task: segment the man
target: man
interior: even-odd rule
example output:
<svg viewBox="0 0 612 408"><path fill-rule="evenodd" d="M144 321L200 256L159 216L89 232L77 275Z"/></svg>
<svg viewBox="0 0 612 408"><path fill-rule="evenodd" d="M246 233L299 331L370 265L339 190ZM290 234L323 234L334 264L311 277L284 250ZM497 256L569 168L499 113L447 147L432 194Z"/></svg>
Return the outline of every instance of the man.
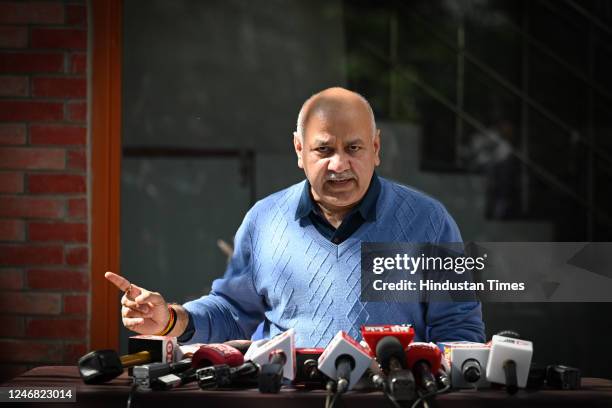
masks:
<svg viewBox="0 0 612 408"><path fill-rule="evenodd" d="M210 295L182 305L168 305L161 295L130 284L126 279L109 272L105 276L125 293L121 301L123 322L126 327L142 334L161 333L179 337L180 342L213 342L250 337L262 320L264 336L273 336L292 327L296 330L298 346L324 347L339 329L357 338L361 324L412 323L415 327L417 341L461 340L484 341L484 330L479 302L393 303L360 301L360 242L460 242L461 238L456 224L440 203L420 193L377 176L373 171L380 162L380 132L376 127L372 109L364 98L343 88L331 88L314 95L305 102L299 114L293 141L299 167L304 170L307 180L264 198L248 212L235 237L235 250L224 277L214 281Z"/></svg>

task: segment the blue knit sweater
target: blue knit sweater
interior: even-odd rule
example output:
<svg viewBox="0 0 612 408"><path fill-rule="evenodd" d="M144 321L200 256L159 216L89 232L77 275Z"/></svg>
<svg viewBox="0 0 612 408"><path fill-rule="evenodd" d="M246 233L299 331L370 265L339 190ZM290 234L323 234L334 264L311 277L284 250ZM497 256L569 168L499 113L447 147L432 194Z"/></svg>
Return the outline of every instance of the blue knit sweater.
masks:
<svg viewBox="0 0 612 408"><path fill-rule="evenodd" d="M338 330L345 330L353 337L360 338L359 327L363 324L412 323L416 330L416 341L447 341L454 340L485 341L480 303L402 303L360 302L360 242L461 242L461 236L455 223L440 203L424 194L380 177L381 189L376 206L376 222L366 222L339 246L327 240L317 231L308 218L296 219L296 210L305 181L271 195L258 202L247 214L235 237L235 250L224 277L213 282L211 294L183 305L192 315L196 331L190 342L213 342L250 337L260 322L264 320L264 336L273 336L290 328L296 329L296 342L298 347L325 347Z"/></svg>

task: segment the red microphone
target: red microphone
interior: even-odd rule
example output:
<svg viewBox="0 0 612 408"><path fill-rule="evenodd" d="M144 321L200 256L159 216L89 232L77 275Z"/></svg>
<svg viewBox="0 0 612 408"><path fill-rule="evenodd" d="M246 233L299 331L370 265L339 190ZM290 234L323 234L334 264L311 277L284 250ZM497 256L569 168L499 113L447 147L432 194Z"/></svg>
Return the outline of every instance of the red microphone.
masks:
<svg viewBox="0 0 612 408"><path fill-rule="evenodd" d="M225 344L216 344L214 343L201 346L192 356L192 368L198 368L215 365L226 364L231 367L235 367L244 363L244 358L242 353L232 346Z"/></svg>
<svg viewBox="0 0 612 408"><path fill-rule="evenodd" d="M412 341L415 335L414 329L409 325L367 325L369 326L361 325L361 333L364 340L365 340L369 347L371 355L374 356L379 341L385 337L390 336L394 337L398 339L404 351Z"/></svg>
<svg viewBox="0 0 612 408"><path fill-rule="evenodd" d="M428 394L434 394L437 390L436 381L434 375L438 373L440 369L442 360L442 355L440 349L433 343L416 342L409 345L406 354L408 367L413 371L417 385L425 389Z"/></svg>

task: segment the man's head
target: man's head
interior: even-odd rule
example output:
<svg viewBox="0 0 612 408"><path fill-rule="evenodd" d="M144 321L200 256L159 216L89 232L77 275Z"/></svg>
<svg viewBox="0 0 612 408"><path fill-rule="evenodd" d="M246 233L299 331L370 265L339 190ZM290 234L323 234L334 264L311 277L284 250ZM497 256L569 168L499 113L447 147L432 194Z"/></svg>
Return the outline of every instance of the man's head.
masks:
<svg viewBox="0 0 612 408"><path fill-rule="evenodd" d="M360 95L342 88L337 87L327 89L309 98L303 105L298 117L297 128L294 134L294 145L298 160L298 166L303 169L311 185L311 191L316 202L331 211L341 211L351 208L362 199L368 188L375 167L380 164L379 154L380 148L380 131L376 129L373 112L367 101Z"/></svg>

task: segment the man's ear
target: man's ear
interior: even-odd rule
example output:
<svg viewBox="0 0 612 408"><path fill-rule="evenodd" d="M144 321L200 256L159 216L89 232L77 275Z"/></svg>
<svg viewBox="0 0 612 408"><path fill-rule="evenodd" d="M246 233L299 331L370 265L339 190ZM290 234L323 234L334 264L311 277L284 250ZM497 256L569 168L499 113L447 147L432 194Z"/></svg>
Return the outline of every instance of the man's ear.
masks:
<svg viewBox="0 0 612 408"><path fill-rule="evenodd" d="M300 137L297 133L298 132L293 132L294 137L293 141L294 145L294 147L298 160L298 167L302 169L303 169L303 161L302 157L303 149L302 139Z"/></svg>
<svg viewBox="0 0 612 408"><path fill-rule="evenodd" d="M373 143L375 155L375 165L378 166L380 165L380 150L381 146L380 137L381 132L380 129L376 129L376 134L374 138Z"/></svg>

